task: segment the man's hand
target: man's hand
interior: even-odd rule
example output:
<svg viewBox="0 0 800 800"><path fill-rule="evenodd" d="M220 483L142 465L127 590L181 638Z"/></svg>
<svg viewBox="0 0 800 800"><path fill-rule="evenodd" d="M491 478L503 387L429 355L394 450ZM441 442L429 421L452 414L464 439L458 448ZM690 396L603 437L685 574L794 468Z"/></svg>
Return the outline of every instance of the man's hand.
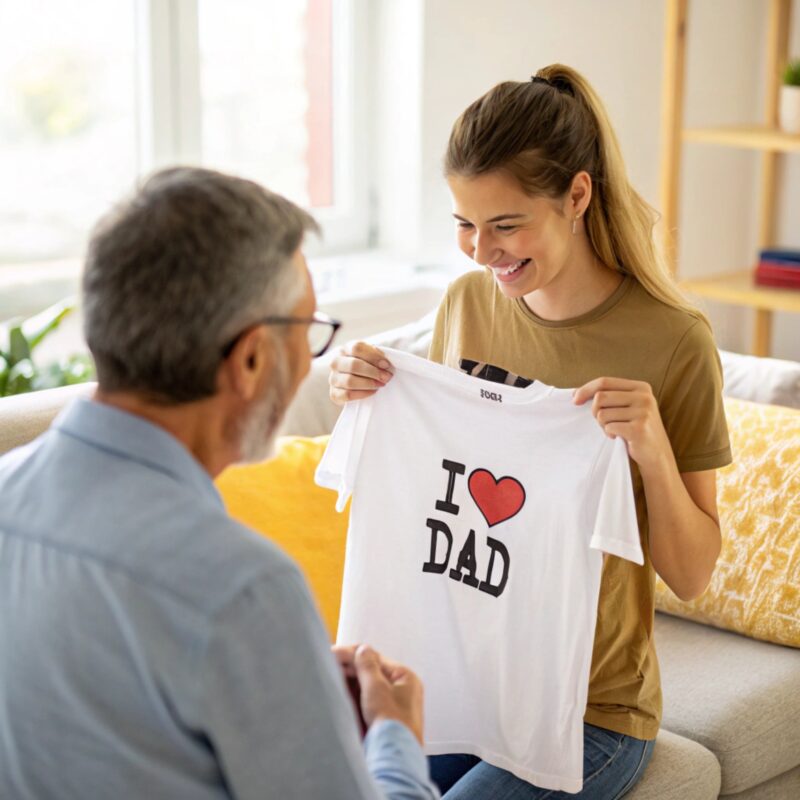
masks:
<svg viewBox="0 0 800 800"><path fill-rule="evenodd" d="M371 648L365 645L359 646L336 646L333 651L346 676L357 676L361 687L361 711L368 725L384 719L394 719L406 725L422 745L423 741L423 687L419 678L409 668L384 658Z"/></svg>

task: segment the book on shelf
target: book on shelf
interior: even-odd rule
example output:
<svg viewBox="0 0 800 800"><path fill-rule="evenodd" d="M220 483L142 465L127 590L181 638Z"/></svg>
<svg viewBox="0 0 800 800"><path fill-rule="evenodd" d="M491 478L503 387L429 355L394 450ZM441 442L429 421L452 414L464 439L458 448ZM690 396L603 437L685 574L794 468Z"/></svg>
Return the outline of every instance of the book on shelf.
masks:
<svg viewBox="0 0 800 800"><path fill-rule="evenodd" d="M789 288L800 289L800 263L788 264L784 262L767 261L762 259L758 264L755 271L755 283L759 285Z"/></svg>
<svg viewBox="0 0 800 800"><path fill-rule="evenodd" d="M789 262L790 264L800 266L800 250L784 249L778 249L772 248L759 251L759 260L769 262L780 262L778 263Z"/></svg>

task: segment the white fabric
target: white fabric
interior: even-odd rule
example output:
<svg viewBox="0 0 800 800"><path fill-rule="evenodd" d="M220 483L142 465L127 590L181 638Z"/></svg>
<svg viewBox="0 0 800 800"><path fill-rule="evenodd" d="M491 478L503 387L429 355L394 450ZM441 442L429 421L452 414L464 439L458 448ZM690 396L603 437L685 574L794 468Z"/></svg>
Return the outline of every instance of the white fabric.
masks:
<svg viewBox="0 0 800 800"><path fill-rule="evenodd" d="M396 370L392 381L372 397L346 406L316 474L318 484L338 490L340 511L353 492L338 640L342 643L366 642L417 671L426 685L426 753L471 753L542 788L578 793L582 787L583 726L602 564L602 550L643 564L625 442L606 438L589 408L572 404L572 391L535 383L525 389L491 383L405 353L385 351Z"/></svg>

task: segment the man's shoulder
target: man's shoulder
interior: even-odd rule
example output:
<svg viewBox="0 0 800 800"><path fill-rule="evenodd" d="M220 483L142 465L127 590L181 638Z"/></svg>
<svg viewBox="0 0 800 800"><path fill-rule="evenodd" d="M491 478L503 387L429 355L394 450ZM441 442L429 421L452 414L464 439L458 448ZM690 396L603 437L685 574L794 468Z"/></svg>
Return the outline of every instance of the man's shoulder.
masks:
<svg viewBox="0 0 800 800"><path fill-rule="evenodd" d="M158 601L176 602L201 615L211 614L250 583L270 575L300 570L279 547L229 516L219 497L136 462L119 459L92 447L81 460L75 457L76 441L50 432L39 439L0 458L0 483L6 503L0 513L0 529L23 547L47 548L53 555L55 565L61 565L64 581L75 571L69 564L79 563L100 582L108 580L122 590Z"/></svg>
<svg viewBox="0 0 800 800"><path fill-rule="evenodd" d="M159 542L157 533L128 555L142 581L161 591L171 594L203 616L214 614L249 586L262 581L269 581L271 576L300 575L300 570L291 558L271 541L228 516L224 509L208 503L191 506L177 501L173 509L181 518L165 515L160 520L155 516L150 520L154 531L161 531L165 541Z"/></svg>

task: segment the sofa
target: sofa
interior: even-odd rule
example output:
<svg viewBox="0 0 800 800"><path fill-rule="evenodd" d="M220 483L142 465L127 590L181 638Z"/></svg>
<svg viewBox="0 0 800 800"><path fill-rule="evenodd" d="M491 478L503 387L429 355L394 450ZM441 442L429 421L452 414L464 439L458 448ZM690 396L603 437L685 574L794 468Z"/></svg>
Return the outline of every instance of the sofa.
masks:
<svg viewBox="0 0 800 800"><path fill-rule="evenodd" d="M664 697L663 723L651 763L640 783L626 796L634 800L708 800L719 797L743 800L787 800L800 798L800 650L755 639L657 611L655 626ZM745 400L800 408L800 363L721 353L727 395ZM69 400L92 393L91 383L0 400L0 453L36 437ZM339 412L327 399L328 358L317 360L286 416L280 433L307 436L328 435ZM417 322L372 338L376 344L425 354L430 339L432 315ZM800 548L800 524L797 520L797 544Z"/></svg>

